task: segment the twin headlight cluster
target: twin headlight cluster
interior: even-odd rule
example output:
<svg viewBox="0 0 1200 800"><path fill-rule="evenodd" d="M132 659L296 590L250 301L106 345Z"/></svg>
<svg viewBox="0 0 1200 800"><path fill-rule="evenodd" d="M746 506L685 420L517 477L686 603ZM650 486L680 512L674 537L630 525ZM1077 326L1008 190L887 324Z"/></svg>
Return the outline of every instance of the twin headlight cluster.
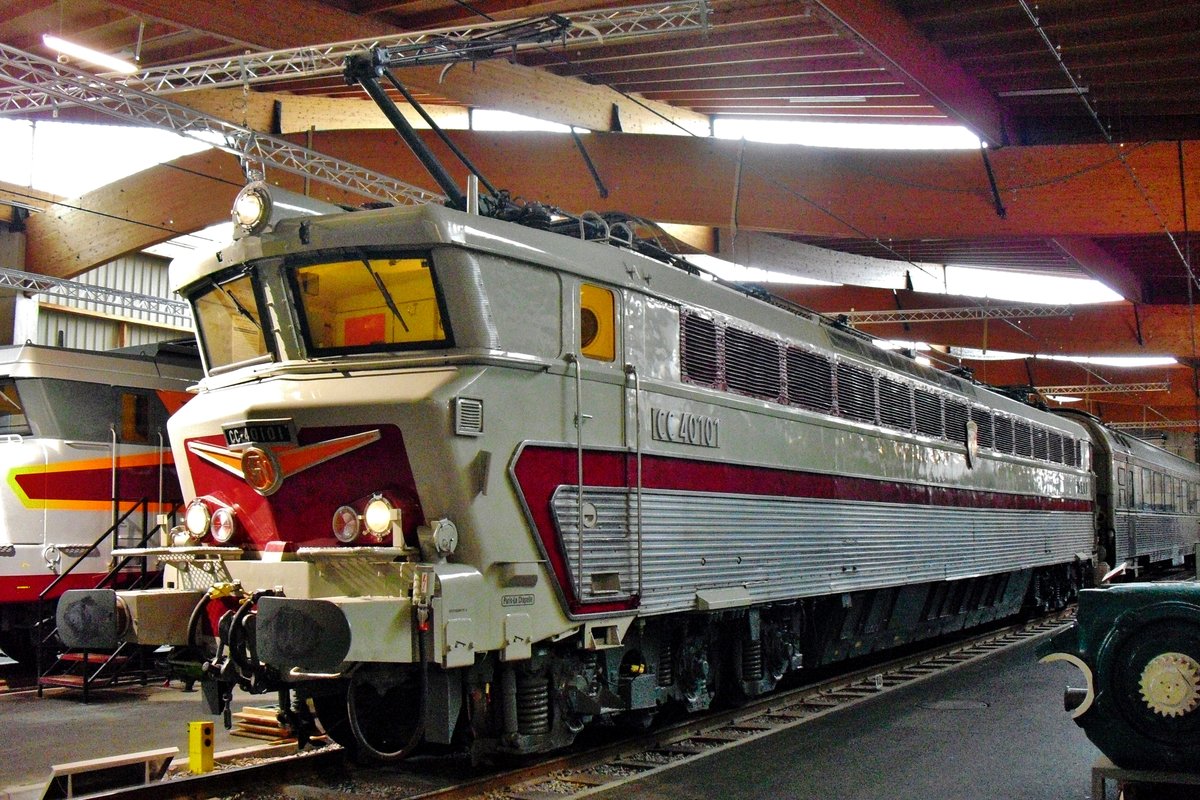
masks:
<svg viewBox="0 0 1200 800"><path fill-rule="evenodd" d="M211 499L197 498L187 504L184 516L184 525L182 529L176 529L172 534L172 545L183 546L195 544L208 535L218 543L225 544L233 540L238 533L239 527L233 508L215 503Z"/></svg>
<svg viewBox="0 0 1200 800"><path fill-rule="evenodd" d="M400 524L401 512L383 493L377 493L352 505L341 505L332 516L332 533L341 544L351 544L361 540L374 544L388 543ZM201 497L193 500L186 506L183 528L172 532L172 545L177 546L195 545L208 535L219 544L227 544L237 537L240 527L234 509L209 497Z"/></svg>
<svg viewBox="0 0 1200 800"><path fill-rule="evenodd" d="M379 492L370 497L362 507L361 513L355 505L343 505L334 512L332 523L333 534L338 541L344 544L351 544L362 538L371 540L373 544L383 542L390 538L394 528L400 521L401 512L391 501Z"/></svg>

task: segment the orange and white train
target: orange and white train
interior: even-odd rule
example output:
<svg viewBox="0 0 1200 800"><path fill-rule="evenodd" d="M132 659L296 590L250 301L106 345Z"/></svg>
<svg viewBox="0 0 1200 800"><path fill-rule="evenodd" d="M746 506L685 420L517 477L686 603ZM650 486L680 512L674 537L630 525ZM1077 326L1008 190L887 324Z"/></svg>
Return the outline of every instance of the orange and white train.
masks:
<svg viewBox="0 0 1200 800"><path fill-rule="evenodd" d="M32 663L40 595L81 556L83 560L45 596L41 612L52 616L57 598L67 589L92 588L109 572L112 545L138 545L150 519L180 503L180 491L166 439L166 418L190 397L184 390L199 377L198 359L187 348L151 346L146 354L106 353L28 345L0 348L0 459L4 483L0 503L0 650L17 661ZM93 549L94 542L116 525L116 531Z"/></svg>

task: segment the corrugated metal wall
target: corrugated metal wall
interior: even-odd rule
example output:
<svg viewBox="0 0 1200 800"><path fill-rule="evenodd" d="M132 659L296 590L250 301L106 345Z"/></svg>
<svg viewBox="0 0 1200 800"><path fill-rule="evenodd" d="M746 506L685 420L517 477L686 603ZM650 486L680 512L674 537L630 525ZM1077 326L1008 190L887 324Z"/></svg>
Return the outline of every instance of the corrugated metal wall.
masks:
<svg viewBox="0 0 1200 800"><path fill-rule="evenodd" d="M168 340L186 338L187 333L116 320L61 312L42 305L38 317L37 344L66 347L98 351Z"/></svg>
<svg viewBox="0 0 1200 800"><path fill-rule="evenodd" d="M37 344L57 345L88 350L104 350L186 337L191 332L179 330L180 320L166 315L121 308L95 302L56 297L43 303L38 313ZM82 283L167 299L179 299L169 288L168 259L138 252L114 261L77 276L75 280ZM91 316L52 309L48 304L59 305L104 316Z"/></svg>

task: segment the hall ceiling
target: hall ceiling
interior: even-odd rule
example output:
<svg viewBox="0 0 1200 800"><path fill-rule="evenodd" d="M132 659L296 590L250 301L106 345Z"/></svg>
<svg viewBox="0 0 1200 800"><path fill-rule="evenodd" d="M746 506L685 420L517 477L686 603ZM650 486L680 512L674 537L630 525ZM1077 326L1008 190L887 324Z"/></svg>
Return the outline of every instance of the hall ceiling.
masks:
<svg viewBox="0 0 1200 800"><path fill-rule="evenodd" d="M1200 179L1200 3L1159 0L793 0L709 0L701 29L668 31L642 37L522 50L504 62L400 69L399 77L436 110L476 107L507 109L614 133L586 144L613 190L608 202L599 198L570 141L546 144L511 181L549 180L546 198L573 210L619 208L666 221L722 228L727 241L734 225L834 251L914 264L936 262L1099 277L1143 309L1151 305L1183 327L1158 342L1176 356L1194 360L1187 272ZM285 0L257 3L212 0L11 0L0 6L0 42L44 56L41 34L51 33L154 66L468 24L639 5L619 0L406 0ZM431 182L391 144L332 129L361 127L361 93L334 74L172 97L276 133L317 128L313 144L427 187ZM669 140L650 134L695 132L722 115L774 120L964 124L989 143L987 165L981 153L832 155L812 149ZM31 218L32 253L55 253L27 268L69 274L147 235L113 230L64 257L74 239L62 226L88 227L65 212ZM211 214L238 182L237 169L216 159L210 167L221 174L213 211L184 209L197 190L176 190L179 174L134 178L127 185L176 205L170 219L154 220L159 236ZM1084 340L1071 333L1071 320L1041 321L1047 339L1076 342L1085 352L1134 351L1158 355L1154 337L1128 335L1127 305ZM78 205L118 216L158 213L117 186L80 199ZM505 169L505 137L459 132L453 136L471 156ZM1195 394L1172 400L1169 413L1194 417ZM983 327L976 321L955 335L978 339ZM680 202L660 196L701 184ZM863 290L857 308L880 302L872 290ZM691 172L666 162L677 159L706 165ZM749 164L759 158L758 187ZM1056 383L1084 383L1064 373ZM639 172L663 179L636 181Z"/></svg>

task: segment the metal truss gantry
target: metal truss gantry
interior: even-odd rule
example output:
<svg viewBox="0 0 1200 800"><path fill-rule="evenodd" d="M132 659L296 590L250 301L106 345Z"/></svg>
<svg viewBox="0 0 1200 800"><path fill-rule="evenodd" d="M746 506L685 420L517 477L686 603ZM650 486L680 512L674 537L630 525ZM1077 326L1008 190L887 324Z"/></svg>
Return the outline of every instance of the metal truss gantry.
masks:
<svg viewBox="0 0 1200 800"><path fill-rule="evenodd" d="M1172 429L1200 428L1200 422L1193 420L1159 420L1157 421L1135 422L1112 422L1104 423L1110 428L1122 431L1139 431L1148 432Z"/></svg>
<svg viewBox="0 0 1200 800"><path fill-rule="evenodd" d="M152 67L127 76L110 73L101 74L102 78L150 94L166 94L191 90L234 87L342 74L347 56L376 48L409 48L432 47L470 40L514 23L507 20L280 50L247 53L237 56ZM672 32L708 29L708 0L689 0L685 2L667 3L561 14L570 23L559 40L565 45L613 41ZM36 87L19 87L8 91L0 90L0 117L47 110L71 101Z"/></svg>
<svg viewBox="0 0 1200 800"><path fill-rule="evenodd" d="M0 288L9 288L54 297L96 303L127 310L167 316L181 321L184 327L193 327L192 317L188 303L137 293L114 289L12 269L0 268Z"/></svg>
<svg viewBox="0 0 1200 800"><path fill-rule="evenodd" d="M1064 317L1074 316L1075 308L1069 305L1011 305L1007 306L982 306L951 308L871 311L872 310L833 312L827 315L833 317L844 317L851 325L945 322L977 320Z"/></svg>
<svg viewBox="0 0 1200 800"><path fill-rule="evenodd" d="M277 137L269 136L68 66L0 44L0 82L36 92L135 124L146 124L193 138L238 156L248 176L264 177L267 166L323 182L371 200L407 205L442 201L443 196L369 169L328 156Z"/></svg>
<svg viewBox="0 0 1200 800"><path fill-rule="evenodd" d="M1158 382L1126 383L1071 385L1045 386L1038 386L1038 391L1044 394L1063 395L1081 395L1127 393L1165 392L1170 390L1170 382Z"/></svg>

